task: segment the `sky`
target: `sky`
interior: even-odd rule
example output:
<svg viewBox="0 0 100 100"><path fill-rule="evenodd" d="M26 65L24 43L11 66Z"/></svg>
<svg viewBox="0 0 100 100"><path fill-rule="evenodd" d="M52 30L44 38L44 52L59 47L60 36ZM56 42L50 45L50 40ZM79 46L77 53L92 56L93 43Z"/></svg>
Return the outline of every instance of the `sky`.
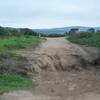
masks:
<svg viewBox="0 0 100 100"><path fill-rule="evenodd" d="M12 27L24 27L37 29L42 28L52 28L59 27L76 26L100 26L100 0L0 0L0 24L1 26Z"/></svg>

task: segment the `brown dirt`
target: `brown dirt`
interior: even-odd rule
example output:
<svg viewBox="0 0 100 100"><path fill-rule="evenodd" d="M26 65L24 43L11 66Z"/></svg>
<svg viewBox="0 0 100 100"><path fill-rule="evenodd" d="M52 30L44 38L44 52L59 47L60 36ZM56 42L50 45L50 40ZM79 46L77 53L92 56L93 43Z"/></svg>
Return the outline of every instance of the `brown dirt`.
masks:
<svg viewBox="0 0 100 100"><path fill-rule="evenodd" d="M92 65L92 62L98 57L99 53L95 49L83 48L75 44L73 44L63 38L48 38L46 42L42 43L40 47L35 50L34 49L30 49L19 52L20 53L28 59L30 64L30 67L33 73L31 75L33 79L32 80L38 85L35 87L36 88L29 91L15 91L3 94L0 100L100 100L100 72L95 69L96 66Z"/></svg>

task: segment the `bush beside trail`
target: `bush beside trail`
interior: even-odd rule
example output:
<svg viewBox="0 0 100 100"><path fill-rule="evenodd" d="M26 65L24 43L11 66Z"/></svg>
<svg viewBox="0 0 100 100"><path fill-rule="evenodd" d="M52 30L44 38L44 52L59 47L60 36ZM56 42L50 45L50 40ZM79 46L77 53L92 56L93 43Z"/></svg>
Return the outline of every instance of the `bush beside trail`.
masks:
<svg viewBox="0 0 100 100"><path fill-rule="evenodd" d="M93 33L89 32L85 32L81 33L75 34L69 36L68 40L70 40L72 42L83 45L90 46L98 48L100 48L100 32L95 32Z"/></svg>

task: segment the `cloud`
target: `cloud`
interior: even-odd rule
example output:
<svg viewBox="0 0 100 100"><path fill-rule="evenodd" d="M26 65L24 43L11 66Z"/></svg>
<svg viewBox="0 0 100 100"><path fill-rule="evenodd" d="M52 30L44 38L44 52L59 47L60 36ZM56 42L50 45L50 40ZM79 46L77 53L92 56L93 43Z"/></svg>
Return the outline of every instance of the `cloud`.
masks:
<svg viewBox="0 0 100 100"><path fill-rule="evenodd" d="M7 26L18 27L23 27L36 28L53 27L59 27L63 26L76 25L97 26L100 24L99 22L100 15L99 13L100 9L100 5L99 7L100 1L98 0L78 0L0 0L0 21L1 25Z"/></svg>

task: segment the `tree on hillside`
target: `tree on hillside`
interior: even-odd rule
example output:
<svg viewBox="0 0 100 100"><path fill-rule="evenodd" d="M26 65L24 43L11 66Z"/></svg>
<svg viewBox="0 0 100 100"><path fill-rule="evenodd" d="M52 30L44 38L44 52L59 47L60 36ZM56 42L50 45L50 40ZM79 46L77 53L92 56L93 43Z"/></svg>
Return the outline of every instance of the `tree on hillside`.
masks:
<svg viewBox="0 0 100 100"><path fill-rule="evenodd" d="M78 33L79 28L78 30L78 28L73 28L69 31L69 35L72 35Z"/></svg>
<svg viewBox="0 0 100 100"><path fill-rule="evenodd" d="M0 26L0 35L9 35L9 32L4 28Z"/></svg>
<svg viewBox="0 0 100 100"><path fill-rule="evenodd" d="M19 35L18 29L12 28L6 28L6 29L9 33L9 35L14 35L15 36Z"/></svg>
<svg viewBox="0 0 100 100"><path fill-rule="evenodd" d="M31 30L27 28L23 29L20 31L24 34L22 35L33 35L33 34L32 30Z"/></svg>
<svg viewBox="0 0 100 100"><path fill-rule="evenodd" d="M94 28L90 28L89 27L88 32L93 33L95 32L95 29Z"/></svg>
<svg viewBox="0 0 100 100"><path fill-rule="evenodd" d="M36 35L38 34L30 29L26 28L23 29L21 29L21 33L24 35Z"/></svg>
<svg viewBox="0 0 100 100"><path fill-rule="evenodd" d="M98 33L100 33L100 30L97 30Z"/></svg>

